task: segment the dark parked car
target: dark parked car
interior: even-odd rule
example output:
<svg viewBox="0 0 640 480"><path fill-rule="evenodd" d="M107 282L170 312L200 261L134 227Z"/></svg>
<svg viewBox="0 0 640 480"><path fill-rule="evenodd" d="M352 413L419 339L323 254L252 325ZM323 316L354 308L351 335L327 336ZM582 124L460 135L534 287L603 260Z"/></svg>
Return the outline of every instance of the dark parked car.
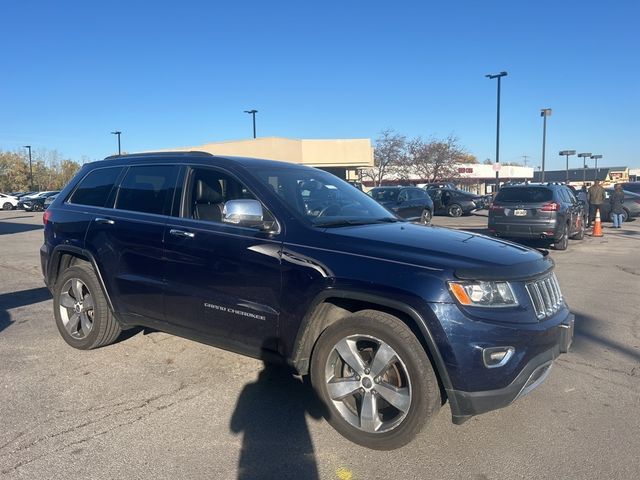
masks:
<svg viewBox="0 0 640 480"><path fill-rule="evenodd" d="M623 211L623 221L626 221L631 218L640 216L640 194L634 193L623 189L624 194ZM613 192L613 188L604 189L606 198L601 210L601 219L604 221L612 221L611 214L611 208L609 200Z"/></svg>
<svg viewBox="0 0 640 480"><path fill-rule="evenodd" d="M479 196L461 190L446 188L430 188L426 190L433 202L434 206L434 214L441 215L447 215L453 217L457 217L471 214L473 211L484 208L484 200Z"/></svg>
<svg viewBox="0 0 640 480"><path fill-rule="evenodd" d="M25 211L41 211L45 210L45 202L47 198L57 195L60 191L50 191L48 192L44 192L35 197L31 197L25 200L21 200L18 205L22 207Z"/></svg>
<svg viewBox="0 0 640 480"><path fill-rule="evenodd" d="M52 195L46 198L44 202L44 209L47 209L53 202L57 196L57 194L53 195Z"/></svg>
<svg viewBox="0 0 640 480"><path fill-rule="evenodd" d="M623 190L633 193L638 194L640 194L640 182L623 182L619 184L622 186Z"/></svg>
<svg viewBox="0 0 640 480"><path fill-rule="evenodd" d="M123 329L143 325L258 358L287 362L301 375L310 375L312 387L326 408L328 421L344 436L371 449L392 449L408 443L448 399L454 422L460 424L475 415L509 405L541 384L549 373L554 360L571 346L574 320L562 296L550 259L534 249L477 234L401 221L367 195L327 172L289 163L243 158L225 158L197 152L169 153L116 156L84 166L44 213L44 243L40 250L43 275L53 295L54 320L65 342L78 349L91 349L114 343Z"/></svg>
<svg viewBox="0 0 640 480"><path fill-rule="evenodd" d="M586 222L584 207L576 198L567 186L559 184L522 184L501 188L489 210L488 229L493 235L510 238L541 239L550 241L556 250L565 250L568 245L568 238L583 239Z"/></svg>
<svg viewBox="0 0 640 480"><path fill-rule="evenodd" d="M433 202L424 189L416 187L376 187L367 192L373 199L402 218L410 220L417 220L424 224L429 224L431 221L434 207Z"/></svg>

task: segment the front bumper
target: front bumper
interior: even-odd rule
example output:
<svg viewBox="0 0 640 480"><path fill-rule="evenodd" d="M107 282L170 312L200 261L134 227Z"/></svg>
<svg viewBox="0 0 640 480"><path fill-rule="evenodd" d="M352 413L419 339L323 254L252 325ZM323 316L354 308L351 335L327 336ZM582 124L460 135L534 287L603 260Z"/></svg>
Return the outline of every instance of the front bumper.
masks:
<svg viewBox="0 0 640 480"><path fill-rule="evenodd" d="M544 382L551 370L554 360L561 354L568 352L572 344L575 318L573 314L569 314L565 320L557 326L558 330L558 343L551 348L530 359L522 368L520 372L510 384L503 388L492 390L470 392L452 389L446 389L452 412L452 419L454 424L461 424L473 416L507 406L519 398L527 394Z"/></svg>

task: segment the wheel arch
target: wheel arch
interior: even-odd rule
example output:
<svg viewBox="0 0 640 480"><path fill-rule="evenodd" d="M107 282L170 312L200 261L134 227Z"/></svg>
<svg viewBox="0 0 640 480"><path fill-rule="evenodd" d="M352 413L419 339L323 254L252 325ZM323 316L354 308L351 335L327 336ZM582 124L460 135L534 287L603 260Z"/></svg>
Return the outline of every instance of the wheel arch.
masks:
<svg viewBox="0 0 640 480"><path fill-rule="evenodd" d="M446 391L453 388L444 362L437 347L435 340L424 319L413 307L402 302L372 294L357 292L331 290L318 295L303 320L293 347L293 352L290 360L293 366L300 374L305 375L309 373L310 358L318 338L327 327L344 317L362 310L378 310L396 316L410 328L423 347L434 368L440 387L443 403L447 396Z"/></svg>
<svg viewBox="0 0 640 480"><path fill-rule="evenodd" d="M46 284L52 289L61 273L66 269L74 265L84 263L91 265L95 273L103 293L112 312L115 312L114 307L100 271L93 255L88 251L78 247L67 245L60 245L53 250L50 261L48 263Z"/></svg>

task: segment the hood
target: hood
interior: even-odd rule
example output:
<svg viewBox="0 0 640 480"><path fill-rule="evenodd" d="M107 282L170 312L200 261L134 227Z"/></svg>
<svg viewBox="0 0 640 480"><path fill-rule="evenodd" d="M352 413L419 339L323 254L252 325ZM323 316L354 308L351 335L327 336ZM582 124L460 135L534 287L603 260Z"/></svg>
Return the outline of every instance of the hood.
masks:
<svg viewBox="0 0 640 480"><path fill-rule="evenodd" d="M338 249L362 255L401 262L439 270L453 270L455 276L461 279L493 280L498 279L506 280L528 278L542 273L554 267L551 259L537 251L505 240L491 238L481 234L439 227L424 226L406 222L386 224L378 224L338 228L325 230L326 234L332 237L332 242Z"/></svg>

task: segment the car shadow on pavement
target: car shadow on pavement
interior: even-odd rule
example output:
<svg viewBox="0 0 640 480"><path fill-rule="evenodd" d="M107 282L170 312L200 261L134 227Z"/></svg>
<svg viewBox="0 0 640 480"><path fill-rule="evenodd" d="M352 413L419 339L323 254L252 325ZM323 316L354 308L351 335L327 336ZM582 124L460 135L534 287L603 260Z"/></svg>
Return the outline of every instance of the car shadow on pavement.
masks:
<svg viewBox="0 0 640 480"><path fill-rule="evenodd" d="M41 302L50 299L51 295L49 291L45 286L36 288L0 294L0 333L12 323L8 310Z"/></svg>
<svg viewBox="0 0 640 480"><path fill-rule="evenodd" d="M578 352L588 349L588 344L591 343L604 348L618 353L630 358L636 362L640 361L640 351L630 346L605 337L600 331L606 332L607 329L601 330L603 323L591 316L576 312L575 315L574 339L572 349Z"/></svg>
<svg viewBox="0 0 640 480"><path fill-rule="evenodd" d="M308 382L301 380L290 367L266 362L256 381L245 386L240 395L230 422L230 431L243 434L243 439L238 468L238 479L257 479L290 478L314 480L319 478L312 441L307 424L307 415L314 419L319 419L323 417L325 409Z"/></svg>
<svg viewBox="0 0 640 480"><path fill-rule="evenodd" d="M1 219L0 220L0 235L3 235L19 233L30 231L43 229L43 225L33 224L27 224L11 222L7 222Z"/></svg>

